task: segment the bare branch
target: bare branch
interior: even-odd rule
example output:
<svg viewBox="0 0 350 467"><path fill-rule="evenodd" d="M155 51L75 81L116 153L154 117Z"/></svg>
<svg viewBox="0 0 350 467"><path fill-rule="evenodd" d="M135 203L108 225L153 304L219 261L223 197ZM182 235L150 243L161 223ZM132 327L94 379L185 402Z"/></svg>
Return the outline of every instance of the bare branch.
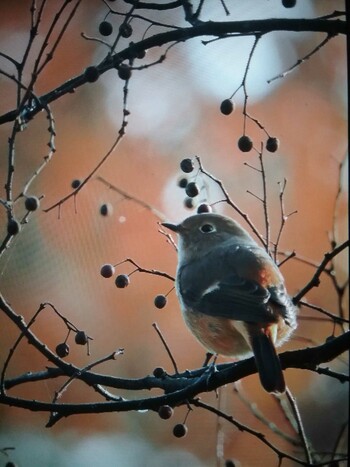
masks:
<svg viewBox="0 0 350 467"><path fill-rule="evenodd" d="M323 308L309 303L309 302L303 300L299 300L298 304L317 311L327 316L332 319L335 323L349 323L350 321L347 319L338 316L332 313L331 313Z"/></svg>
<svg viewBox="0 0 350 467"><path fill-rule="evenodd" d="M286 395L292 410L298 429L299 436L301 440L304 450L305 456L309 465L313 465L313 461L312 458L309 444L307 439L302 421L297 403L289 388L287 386L286 391Z"/></svg>
<svg viewBox="0 0 350 467"><path fill-rule="evenodd" d="M224 412L209 405L197 399L194 400L191 400L191 404L197 407L200 407L215 414L220 417L228 421L242 432L246 432L258 439L276 453L279 459L286 458L292 460L298 464L303 465L310 465L303 461L282 451L269 441L266 438L264 434L249 427L239 422L230 415L228 415Z"/></svg>
<svg viewBox="0 0 350 467"><path fill-rule="evenodd" d="M283 78L290 73L296 68L306 61L310 58L322 48L333 38L337 35L336 34L328 33L325 39L319 44L310 52L302 58L297 60L297 62L285 71L270 79L266 81L269 84L275 80Z"/></svg>
<svg viewBox="0 0 350 467"><path fill-rule="evenodd" d="M105 185L111 190L116 192L121 195L124 199L129 200L141 206L150 211L158 217L161 221L165 221L167 219L165 215L157 209L150 204L141 199L140 199L121 189L112 184L99 175L96 179L100 181Z"/></svg>
<svg viewBox="0 0 350 467"><path fill-rule="evenodd" d="M158 270L152 269L147 269L137 264L134 260L130 258L126 258L126 259L114 265L115 267L125 263L128 262L136 267L137 272L145 273L162 277L166 278L172 281L175 281L175 278L167 273Z"/></svg>
<svg viewBox="0 0 350 467"><path fill-rule="evenodd" d="M196 159L199 165L200 171L217 184L220 188L225 198L225 202L233 208L246 222L263 245L265 247L265 241L262 236L254 225L252 221L250 220L249 216L240 209L237 204L232 201L227 191L224 186L222 181L213 176L212 174L205 170L203 166L200 158L196 155Z"/></svg>
<svg viewBox="0 0 350 467"><path fill-rule="evenodd" d="M81 189L89 182L102 166L106 162L117 147L120 142L124 136L126 127L128 123L127 117L129 113L126 108L127 98L127 81L124 87L123 116L122 123L118 133L118 137L117 138L105 155L95 167L76 189L54 204L47 208L42 211L47 212L52 210L57 207L59 208L69 199L76 196Z"/></svg>
<svg viewBox="0 0 350 467"><path fill-rule="evenodd" d="M153 323L152 325L154 329L155 329L163 344L167 352L172 363L176 374L178 374L179 373L177 365L175 360L168 345L165 340L157 324L158 323Z"/></svg>
<svg viewBox="0 0 350 467"><path fill-rule="evenodd" d="M320 264L316 272L309 282L300 292L293 297L293 303L298 304L302 297L313 288L319 286L320 282L320 277L322 273L325 269L328 263L336 256L345 249L349 247L349 239L343 243L332 250L332 251L325 253L323 261Z"/></svg>
<svg viewBox="0 0 350 467"><path fill-rule="evenodd" d="M97 67L100 74L115 67L116 64L127 59L133 59L135 53L164 45L171 42L181 42L195 37L206 36L219 36L230 33L240 33L254 35L254 36L261 35L275 31L292 31L296 32L307 31L315 31L336 34L346 34L347 29L346 22L342 20L306 19L299 19L273 18L275 19L226 22L215 22L209 21L195 26L153 35L153 36L132 45L114 55L103 60ZM75 90L87 82L86 77L82 74L64 83L54 90L40 97L41 104L48 104ZM0 116L0 124L15 120L18 115L18 108ZM36 104L33 108L27 109L26 115L28 120L32 118L42 110L42 106Z"/></svg>
<svg viewBox="0 0 350 467"><path fill-rule="evenodd" d="M232 388L239 398L249 409L254 416L266 426L274 433L278 434L281 438L286 440L294 446L300 446L301 444L299 440L278 428L278 426L270 420L266 418L260 410L255 402L251 402L242 392L239 388L238 384L234 383Z"/></svg>

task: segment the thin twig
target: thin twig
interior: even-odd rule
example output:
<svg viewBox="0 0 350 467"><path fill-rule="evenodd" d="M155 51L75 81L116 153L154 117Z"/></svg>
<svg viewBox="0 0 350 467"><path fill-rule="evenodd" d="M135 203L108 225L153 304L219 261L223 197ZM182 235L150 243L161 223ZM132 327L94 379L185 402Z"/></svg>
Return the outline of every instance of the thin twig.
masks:
<svg viewBox="0 0 350 467"><path fill-rule="evenodd" d="M286 395L289 402L296 422L298 429L299 436L304 449L305 456L309 465L313 465L313 462L309 444L307 439L302 421L297 403L289 388L287 386L286 391Z"/></svg>
<svg viewBox="0 0 350 467"><path fill-rule="evenodd" d="M145 273L162 277L166 278L172 281L175 281L175 278L167 273L158 270L152 269L147 269L142 267L138 264L132 259L130 258L126 258L126 259L119 262L114 265L114 267L116 267L127 262L128 262L135 266L137 271L143 273Z"/></svg>
<svg viewBox="0 0 350 467"><path fill-rule="evenodd" d="M345 249L349 247L349 240L347 240L329 252L325 253L323 260L318 267L314 275L311 279L301 291L293 297L293 303L298 304L302 297L313 288L318 286L320 283L320 277L322 273L325 269L327 265L331 260Z"/></svg>
<svg viewBox="0 0 350 467"><path fill-rule="evenodd" d="M319 267L319 263L315 261L303 256L299 254L294 251L291 252L287 251L280 251L282 250L278 251L278 255L284 256L287 260L283 260L280 264L284 263L285 261L290 259L293 258L297 261L301 263L305 264L316 269ZM331 275L332 271L331 272L331 267L325 267L323 272L329 276Z"/></svg>
<svg viewBox="0 0 350 467"><path fill-rule="evenodd" d="M325 39L320 43L310 52L301 59L298 59L297 62L285 71L268 80L267 81L268 84L278 79L284 78L284 77L290 73L296 68L306 61L312 56L316 53L324 46L334 37L337 35L333 33L328 33Z"/></svg>
<svg viewBox="0 0 350 467"><path fill-rule="evenodd" d="M115 360L117 356L122 355L123 355L124 351L124 348L120 348L116 351L115 351L108 355L96 361L89 364L85 367L81 369L79 369L76 373L72 374L69 378L61 387L56 393L53 402L55 402L60 398L61 398L63 393L68 387L73 380L77 379L77 377L86 372L99 365L108 361Z"/></svg>
<svg viewBox="0 0 350 467"><path fill-rule="evenodd" d="M221 3L224 9L226 15L229 16L230 14L230 12L227 7L224 0L220 0Z"/></svg>
<svg viewBox="0 0 350 467"><path fill-rule="evenodd" d="M344 435L346 436L346 430L348 426L348 421L344 423L343 424L340 429L338 435L334 444L334 446L332 454L332 460L336 460L335 459L337 452L338 447Z"/></svg>
<svg viewBox="0 0 350 467"><path fill-rule="evenodd" d="M49 105L45 105L44 108L47 114L47 118L49 121L49 125L48 129L49 135L49 141L48 143L49 151L44 157L42 162L29 179L25 184L20 194L16 197L15 201L19 199L20 197L26 195L27 191L33 182L37 177L43 170L51 160L53 156L56 151L55 142L56 131L55 126L55 120Z"/></svg>
<svg viewBox="0 0 350 467"><path fill-rule="evenodd" d="M268 207L267 189L265 168L263 158L263 143L261 143L261 147L258 153L261 171L262 182L263 194L263 207L265 227L265 242L266 242L265 246L267 253L271 254L270 251L270 225Z"/></svg>
<svg viewBox="0 0 350 467"><path fill-rule="evenodd" d="M253 429L235 420L232 416L225 413L201 401L201 400L196 399L190 401L192 405L202 408L210 412L214 413L218 416L226 420L240 430L240 431L248 433L260 440L263 444L267 445L272 451L276 453L279 459L284 458L290 459L297 463L301 465L310 465L303 461L282 451L279 449L269 441L266 438L264 434Z"/></svg>
<svg viewBox="0 0 350 467"><path fill-rule="evenodd" d="M105 185L111 190L116 192L121 195L124 199L129 200L145 208L150 211L158 217L161 221L164 221L168 218L163 213L150 204L139 198L127 192L107 181L104 177L98 175L97 180L101 182Z"/></svg>
<svg viewBox="0 0 350 467"><path fill-rule="evenodd" d="M9 365L10 361L13 356L16 349L24 336L24 332L22 331L12 347L10 348L9 353L3 365L1 376L0 387L1 392L5 392L5 385L4 383L7 369ZM37 311L29 322L26 327L27 331L35 321L37 317L40 313L45 307L42 303Z"/></svg>
<svg viewBox="0 0 350 467"><path fill-rule="evenodd" d="M278 262L276 260L276 265L277 263L279 268L280 267L291 259L297 256L295 251L291 251L293 252L287 253L289 254L285 253L285 257L282 261Z"/></svg>
<svg viewBox="0 0 350 467"><path fill-rule="evenodd" d="M246 222L263 245L265 247L266 243L263 237L254 225L247 214L242 211L231 199L221 180L218 179L206 170L204 168L201 161L200 157L196 155L196 159L199 165L200 171L217 184L220 188L225 198L225 202L233 208Z"/></svg>
<svg viewBox="0 0 350 467"><path fill-rule="evenodd" d="M301 444L299 440L291 436L285 432L278 428L278 426L270 420L268 420L258 408L257 404L251 401L240 391L237 383L233 383L233 390L246 407L248 407L252 414L260 421L271 430L271 431L290 443L294 446L300 446Z"/></svg>
<svg viewBox="0 0 350 467"><path fill-rule="evenodd" d="M111 360L115 360L118 355L122 355L124 353L124 349L120 348L119 349L104 357L96 361L89 364L85 367L79 370L75 373L71 375L68 379L55 394L55 395L52 401L53 404L57 402L61 398L63 394L67 389L70 384L79 376L84 373L90 370L96 366ZM61 416L57 412L53 412L50 416L49 420L46 425L46 427L51 427L60 420Z"/></svg>
<svg viewBox="0 0 350 467"><path fill-rule="evenodd" d="M243 77L242 81L241 86L243 89L244 96L243 115L243 133L245 136L246 132L246 120L248 116L247 109L248 99L248 95L246 83L248 73L253 56L258 43L262 36L262 34L257 34L256 36L255 34L255 39L251 50L249 54L247 63Z"/></svg>
<svg viewBox="0 0 350 467"><path fill-rule="evenodd" d="M177 374L179 373L177 365L175 360L168 345L167 344L157 324L158 323L153 323L152 325L154 329L155 329L163 344L173 365L175 373Z"/></svg>
<svg viewBox="0 0 350 467"><path fill-rule="evenodd" d="M324 375L333 378L337 380L341 383L349 383L350 379L350 377L346 374L333 371L328 368L324 368L319 366L316 368L310 370L321 375Z"/></svg>
<svg viewBox="0 0 350 467"><path fill-rule="evenodd" d="M304 300L299 300L298 304L317 311L325 315L330 318L336 323L350 323L349 319L342 318L328 311L323 308L316 305L314 305Z"/></svg>
<svg viewBox="0 0 350 467"><path fill-rule="evenodd" d="M332 231L330 235L330 242L333 248L337 245L337 239L339 235L337 233L337 220L339 213L339 206L343 190L342 181L342 177L345 164L347 159L347 154L342 161L338 165L338 187L334 202L333 216ZM336 292L338 300L338 313L341 318L345 318L345 312L343 302L344 295L345 291L348 286L349 282L349 278L346 279L343 284L340 284L336 273L336 266L332 258L331 263L330 274L330 278Z"/></svg>
<svg viewBox="0 0 350 467"><path fill-rule="evenodd" d="M47 208L42 211L47 212L52 210L57 207L60 208L66 201L72 197L76 196L78 193L90 180L98 171L105 162L106 162L117 147L125 134L125 129L127 125L127 118L128 112L126 109L127 83L126 83L124 87L124 101L123 118L121 126L119 130L117 139L115 141L105 155L95 167L81 183L78 188L64 197L54 204Z"/></svg>
<svg viewBox="0 0 350 467"><path fill-rule="evenodd" d="M161 235L163 235L167 238L167 242L173 246L176 252L178 251L178 249L177 245L174 240L171 234L167 232L160 228L158 231Z"/></svg>
<svg viewBox="0 0 350 467"><path fill-rule="evenodd" d="M280 222L280 226L274 246L273 255L275 262L277 261L277 257L278 249L282 234L283 231L287 220L291 215L297 213L297 211L294 211L287 215L285 214L284 199L285 190L287 185L287 180L288 179L284 178L283 183L279 182L280 190L279 196L280 212L280 216L281 220ZM279 266L281 266L287 259L285 261L281 262ZM296 256L294 252L293 257Z"/></svg>
<svg viewBox="0 0 350 467"><path fill-rule="evenodd" d="M77 189L72 192L48 208L43 210L44 212L48 212L57 207L59 208L59 215L62 204L72 197L75 199L76 196L79 192L98 171L101 167L109 158L121 141L125 134L128 123L128 117L130 113L127 108L128 89L129 79L127 79L123 88L123 113L122 122L118 132L118 136L117 138L105 155L95 167L89 174L80 184Z"/></svg>

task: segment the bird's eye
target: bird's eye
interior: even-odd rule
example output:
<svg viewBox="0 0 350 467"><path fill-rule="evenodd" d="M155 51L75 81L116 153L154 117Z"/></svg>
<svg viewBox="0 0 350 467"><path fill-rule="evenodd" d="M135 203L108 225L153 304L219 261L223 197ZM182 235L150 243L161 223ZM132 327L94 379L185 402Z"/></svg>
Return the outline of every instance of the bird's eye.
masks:
<svg viewBox="0 0 350 467"><path fill-rule="evenodd" d="M211 224L203 224L200 228L201 232L205 233L209 233L215 231L215 227Z"/></svg>

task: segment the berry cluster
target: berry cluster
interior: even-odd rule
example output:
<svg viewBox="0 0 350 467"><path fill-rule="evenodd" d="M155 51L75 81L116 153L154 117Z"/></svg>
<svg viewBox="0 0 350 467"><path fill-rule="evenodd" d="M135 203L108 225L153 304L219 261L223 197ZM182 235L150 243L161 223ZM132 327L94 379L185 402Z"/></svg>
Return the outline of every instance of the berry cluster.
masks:
<svg viewBox="0 0 350 467"><path fill-rule="evenodd" d="M170 419L174 414L174 410L171 406L167 405L164 405L159 407L158 412L159 417L164 420ZM173 428L173 435L178 438L181 438L187 435L188 429L185 423L177 423Z"/></svg>
<svg viewBox="0 0 350 467"><path fill-rule="evenodd" d="M105 217L109 216L113 214L113 208L112 204L108 203L104 203L100 205L99 211L101 215ZM71 183L71 188L75 190L76 190L81 186L82 182L82 181L78 179L74 179Z"/></svg>
<svg viewBox="0 0 350 467"><path fill-rule="evenodd" d="M132 73L132 69L130 65L125 63L121 63L116 66L118 73L119 78L125 81L130 80ZM113 34L113 24L105 19L99 24L98 28L100 36L107 37ZM88 82L94 82L98 80L100 72L96 66L90 66L85 69L84 76ZM119 36L123 38L127 39L131 37L133 33L133 28L129 22L124 21L119 27L118 32ZM146 50L141 50L135 53L135 58L142 59L146 56ZM130 45L134 44L131 41Z"/></svg>
<svg viewBox="0 0 350 467"><path fill-rule="evenodd" d="M67 343L67 338L65 342L59 343L56 347L56 353L58 357L63 358L67 357L69 355L70 349L69 345ZM78 345L87 345L89 341L91 338L87 335L85 331L81 331L77 330L75 336L75 343Z"/></svg>
<svg viewBox="0 0 350 467"><path fill-rule="evenodd" d="M117 288L123 289L127 287L130 283L130 275L137 271L137 269L128 275L129 274L120 274L116 276L115 280L115 284ZM115 273L115 266L109 263L107 263L101 266L100 272L101 276L105 278L111 278ZM167 296L170 292L170 291L166 294L159 294L155 296L154 301L155 308L162 309L166 306L167 302Z"/></svg>
<svg viewBox="0 0 350 467"><path fill-rule="evenodd" d="M113 26L109 21L103 20L99 25L99 32L102 36L106 37L110 36L113 32ZM119 27L119 35L124 38L128 38L132 36L133 30L131 24L126 22L123 22Z"/></svg>
<svg viewBox="0 0 350 467"><path fill-rule="evenodd" d="M245 152L250 152L253 148L253 142L251 138L244 133L238 140L237 144L240 151ZM224 115L229 116L235 109L235 105L232 99L224 99L220 105L220 112ZM275 137L268 136L265 146L266 150L272 153L277 152L279 145L279 140Z"/></svg>
<svg viewBox="0 0 350 467"><path fill-rule="evenodd" d="M40 206L40 199L35 196L26 196L25 199L24 203L25 209L29 212L33 212L37 210ZM8 220L7 227L7 234L11 236L15 236L16 235L20 232L21 228L21 224L18 220L13 217Z"/></svg>
<svg viewBox="0 0 350 467"><path fill-rule="evenodd" d="M181 177L178 182L178 186L183 189L184 189L187 196L184 201L184 205L189 209L194 208L197 204L196 199L200 193L200 187L196 181L191 181L186 177ZM184 158L180 163L180 168L183 173L188 174L194 171L195 165L193 159L189 158ZM206 203L201 203L197 208L197 213L211 212L212 210L211 206Z"/></svg>

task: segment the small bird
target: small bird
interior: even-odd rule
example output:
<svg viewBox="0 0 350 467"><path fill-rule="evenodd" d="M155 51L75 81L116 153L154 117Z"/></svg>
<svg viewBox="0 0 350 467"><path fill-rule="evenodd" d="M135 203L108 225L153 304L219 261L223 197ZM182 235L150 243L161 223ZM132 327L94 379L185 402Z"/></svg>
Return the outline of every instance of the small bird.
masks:
<svg viewBox="0 0 350 467"><path fill-rule="evenodd" d="M286 387L280 361L275 348L287 340L296 326L296 309L286 291L283 277L274 261L237 222L228 217L212 213L202 213L189 217L179 224L162 223L162 225L178 234L178 264L176 278L176 290L185 322L198 341L211 353L238 358L246 357L253 351L262 386L267 392L283 393Z"/></svg>

